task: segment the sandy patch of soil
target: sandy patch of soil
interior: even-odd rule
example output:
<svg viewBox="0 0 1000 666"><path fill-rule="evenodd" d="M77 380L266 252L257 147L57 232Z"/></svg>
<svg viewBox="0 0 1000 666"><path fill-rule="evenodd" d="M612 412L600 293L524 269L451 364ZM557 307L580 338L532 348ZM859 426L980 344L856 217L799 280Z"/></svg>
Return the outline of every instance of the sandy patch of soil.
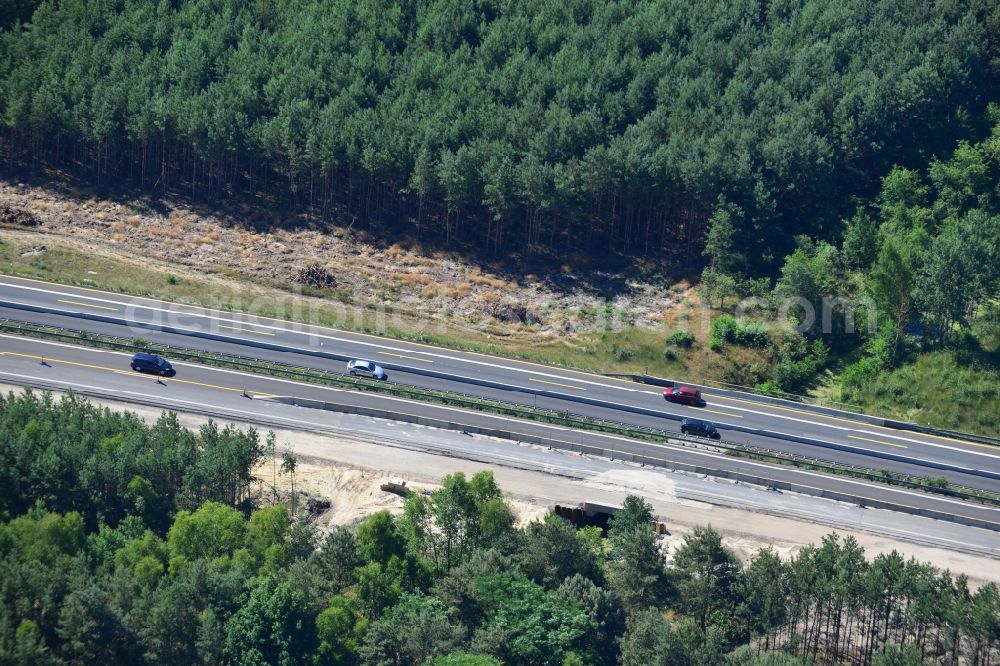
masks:
<svg viewBox="0 0 1000 666"><path fill-rule="evenodd" d="M353 524L378 511L387 510L396 515L402 514L404 500L401 496L381 490L380 486L386 482L402 480L398 475L376 470L360 469L333 464L328 461L316 460L300 464L296 476L296 488L310 496L321 497L330 501L331 507L315 520L320 529L328 529L336 526ZM515 514L519 526L544 517L549 509L513 498L507 499ZM439 484L406 480L406 488L418 493L427 493L439 488ZM277 482L278 491L283 494L290 491L290 477L280 475ZM259 478L270 479L270 463L266 463L256 472Z"/></svg>
<svg viewBox="0 0 1000 666"><path fill-rule="evenodd" d="M468 476L482 470L491 470L517 516L519 525L543 518L556 504L571 505L587 500L614 505L621 503L628 494L641 494L649 500L658 519L666 525L670 534L661 538L661 548L669 558L697 525L711 525L723 535L724 542L745 563L761 548L770 547L783 557L793 557L804 545L817 544L834 529L828 526L792 518L677 498L662 476L643 470L619 470L582 481L554 475L392 447L354 437L276 429L278 441L295 452L300 460L296 481L303 507L309 497L329 499L330 508L315 517L320 530L354 522L383 508L395 513L402 511L403 499L378 488L386 480L401 480L418 492L436 489L445 475L461 471ZM841 537L854 536L870 558L893 550L957 574L966 574L973 588L989 582L1000 583L1000 568L994 558L946 550L867 532L837 529ZM160 416L160 409L92 398L93 404L134 412L150 423ZM262 494L269 493L272 476L270 461L264 462L257 471ZM181 413L177 416L183 426L196 429L207 421L205 416ZM289 495L291 478L278 474L277 485L280 495ZM0 385L0 392L23 390L19 387Z"/></svg>

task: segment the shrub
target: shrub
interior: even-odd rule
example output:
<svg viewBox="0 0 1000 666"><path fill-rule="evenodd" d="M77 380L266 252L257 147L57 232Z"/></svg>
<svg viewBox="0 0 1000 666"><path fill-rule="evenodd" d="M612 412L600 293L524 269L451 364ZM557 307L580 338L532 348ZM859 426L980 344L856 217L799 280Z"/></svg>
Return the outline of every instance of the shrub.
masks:
<svg viewBox="0 0 1000 666"><path fill-rule="evenodd" d="M786 359L778 362L773 369L774 380L781 390L790 393L803 393L813 380L818 370L818 365L814 359L808 358L797 360Z"/></svg>
<svg viewBox="0 0 1000 666"><path fill-rule="evenodd" d="M714 320L711 325L710 340L713 345L721 344L730 340L733 336L733 330L737 325L735 319L728 315L722 315Z"/></svg>
<svg viewBox="0 0 1000 666"><path fill-rule="evenodd" d="M688 348L693 347L695 340L694 336L691 332L684 330L675 330L667 336L666 341L668 346Z"/></svg>
<svg viewBox="0 0 1000 666"><path fill-rule="evenodd" d="M816 375L825 364L829 355L829 351L821 341L815 340L810 344L800 336L789 335L781 341L777 351L773 373L773 381L784 391L790 393L803 393L814 380Z"/></svg>
<svg viewBox="0 0 1000 666"><path fill-rule="evenodd" d="M713 321L711 329L711 342L715 345L720 345L724 343L729 343L747 347L768 347L771 343L770 334L764 326L756 322L741 323L728 315L723 315Z"/></svg>
<svg viewBox="0 0 1000 666"><path fill-rule="evenodd" d="M861 388L869 384L876 378L879 368L878 362L874 358L866 357L846 367L841 376L841 384L843 388L851 389L856 388Z"/></svg>
<svg viewBox="0 0 1000 666"><path fill-rule="evenodd" d="M899 362L906 353L905 337L897 339L894 332L888 327L883 327L867 344L868 357L876 370L892 368Z"/></svg>
<svg viewBox="0 0 1000 666"><path fill-rule="evenodd" d="M678 356L678 351L676 347L669 345L664 348L664 358L669 361L677 360Z"/></svg>
<svg viewBox="0 0 1000 666"><path fill-rule="evenodd" d="M982 352L982 347L981 342L971 330L963 328L951 333L946 345L947 348L961 351Z"/></svg>
<svg viewBox="0 0 1000 666"><path fill-rule="evenodd" d="M621 348L616 346L613 347L613 356L615 359L619 363L628 361L632 359L634 355L632 351L625 348Z"/></svg>
<svg viewBox="0 0 1000 666"><path fill-rule="evenodd" d="M755 387L758 392L779 397L785 395L780 386L772 380L769 380L759 384Z"/></svg>
<svg viewBox="0 0 1000 666"><path fill-rule="evenodd" d="M756 322L750 322L738 326L736 330L738 339L734 341L737 345L752 347L768 347L771 343L771 339L769 331L761 324Z"/></svg>
<svg viewBox="0 0 1000 666"><path fill-rule="evenodd" d="M770 379L771 370L768 363L757 361L748 362L732 357L727 364L723 367L722 378L726 383L738 386L753 386Z"/></svg>

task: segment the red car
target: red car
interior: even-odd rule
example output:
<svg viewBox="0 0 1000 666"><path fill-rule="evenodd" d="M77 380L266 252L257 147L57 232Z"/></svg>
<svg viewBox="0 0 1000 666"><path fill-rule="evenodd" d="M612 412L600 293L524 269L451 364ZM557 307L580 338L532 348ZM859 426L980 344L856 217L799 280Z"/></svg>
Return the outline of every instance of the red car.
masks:
<svg viewBox="0 0 1000 666"><path fill-rule="evenodd" d="M695 387L682 385L665 389L663 394L666 401L691 405L701 405L703 401L700 393Z"/></svg>

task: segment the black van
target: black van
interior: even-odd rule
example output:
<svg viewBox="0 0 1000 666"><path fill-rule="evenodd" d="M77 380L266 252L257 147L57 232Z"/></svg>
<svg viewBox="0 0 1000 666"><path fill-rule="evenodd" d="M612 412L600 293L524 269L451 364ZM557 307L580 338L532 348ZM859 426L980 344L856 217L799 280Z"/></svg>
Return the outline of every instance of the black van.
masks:
<svg viewBox="0 0 1000 666"><path fill-rule="evenodd" d="M681 433L714 439L719 439L722 437L713 423L694 419L683 419L681 425Z"/></svg>
<svg viewBox="0 0 1000 666"><path fill-rule="evenodd" d="M175 376L176 372L168 361L156 355L147 353L137 353L132 357L131 364L132 370L167 377Z"/></svg>

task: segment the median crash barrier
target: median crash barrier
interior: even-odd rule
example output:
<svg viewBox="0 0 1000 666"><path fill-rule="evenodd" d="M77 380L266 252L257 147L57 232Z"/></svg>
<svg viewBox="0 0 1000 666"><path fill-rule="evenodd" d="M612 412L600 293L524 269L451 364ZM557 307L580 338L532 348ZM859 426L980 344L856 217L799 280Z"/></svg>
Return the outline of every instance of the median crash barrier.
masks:
<svg viewBox="0 0 1000 666"><path fill-rule="evenodd" d="M763 460L812 468L897 485L979 502L994 503L994 499L988 494L954 485L942 488L895 475L891 479L864 469L752 446L716 442L683 436L665 430L610 421L564 411L534 408L516 403L395 383L358 379L339 373L223 353L195 351L162 344L135 345L132 340L9 320L0 320L0 330L128 352L155 350L182 359L205 364L238 369L263 375L290 378L301 381L325 384L361 391L387 393L391 395L469 409L492 415L512 416L537 421L554 423L571 428L618 434L633 439L647 439L662 441L672 438L690 445L721 447L729 454L755 456ZM398 414L384 410L369 410L365 415L383 418L399 418ZM447 428L439 420L416 417L425 420L413 422ZM610 449L602 449L595 454L614 458L620 454ZM512 438L504 430L485 433L504 438ZM791 438L783 433L769 433L778 438ZM813 442L802 437L794 441Z"/></svg>
<svg viewBox="0 0 1000 666"><path fill-rule="evenodd" d="M941 470L961 473L993 479L1000 480L1000 472L966 467L937 461L914 458L900 454L869 449L864 449L850 445L774 431L751 428L734 424L727 424L726 429L773 439L779 439L801 443L812 446L847 452L860 453L882 459Z"/></svg>
<svg viewBox="0 0 1000 666"><path fill-rule="evenodd" d="M295 353L345 362L353 357L323 350L274 343L224 334L179 328L153 322L145 322L106 315L4 300L0 300L0 306L40 313L57 314L117 325L132 326L223 342L238 341L240 345L289 353ZM846 418L875 425L963 439L1000 446L1000 439L967 433L942 430L916 424L885 419L857 412L829 407L757 393L690 384L703 391L769 404L792 406L817 413ZM474 385L522 392L530 395L553 396L579 403L680 420L681 417L653 410L544 389L528 387L513 387L508 384L471 376L458 375L424 368L381 362L382 366L388 370L403 371L435 378L460 381ZM605 376L627 378L633 381L660 386L673 386L675 381L649 375L605 373Z"/></svg>
<svg viewBox="0 0 1000 666"><path fill-rule="evenodd" d="M113 316L17 302L0 300L0 306L47 314L56 314L116 325L133 326L180 335L230 343L238 342L240 345L280 352L299 354L345 362L354 357L316 349L273 343L261 340L238 337L227 334L189 330L152 322L135 321ZM641 414L678 420L683 417L656 410L596 399L542 388L522 387L477 377L438 371L422 367L404 366L396 363L381 361L380 365L388 371L401 371L424 376L544 397L549 396L578 403ZM22 325L31 325L27 322L15 322ZM259 361L277 364L279 362ZM89 335L81 331L74 332ZM170 345L159 345L166 348Z"/></svg>
<svg viewBox="0 0 1000 666"><path fill-rule="evenodd" d="M0 306L45 314L56 314L116 325L137 327L180 335L230 343L237 342L241 345L286 353L293 353L345 362L354 357L323 350L275 343L225 334L191 330L153 322L144 322L107 315L39 305L0 300ZM422 367L408 366L380 360L380 365L388 371L402 371L423 376L465 383L473 385L540 396L554 396L579 403L627 410L634 413L679 419L682 418L654 410L636 407L540 388L513 386L507 383L471 376L439 371Z"/></svg>
<svg viewBox="0 0 1000 666"><path fill-rule="evenodd" d="M748 391L729 389L688 382L682 382L650 375L617 373L603 373L609 377L625 378L635 382L664 387L671 387L682 383L696 388L700 391L756 402L794 408L819 414L838 417L884 427L975 442L1000 447L1000 439L979 434L956 431L869 415L861 412L824 406L807 402L803 399L797 400Z"/></svg>
<svg viewBox="0 0 1000 666"><path fill-rule="evenodd" d="M343 373L221 352L209 352L187 349L159 343L134 344L131 339L101 334L92 334L78 330L57 328L11 320L0 320L0 330L19 334L58 340L124 352L155 351L173 358L214 366L232 368L263 375L289 378L307 382L320 383L362 391L384 393L408 398L433 401L475 409L489 408L506 414L584 424L592 428L597 427L611 430L626 426L624 424L553 409L540 408L513 402L444 390L430 389L396 382L370 380L352 377Z"/></svg>
<svg viewBox="0 0 1000 666"><path fill-rule="evenodd" d="M748 391L731 389L688 382L684 382L642 374L604 373L604 376L621 378L625 378L635 382L664 387L671 387L681 384L694 387L703 393L707 392L734 398L755 402L796 408L811 412L855 420L875 425L884 425L885 419L860 412L814 404L809 402Z"/></svg>

